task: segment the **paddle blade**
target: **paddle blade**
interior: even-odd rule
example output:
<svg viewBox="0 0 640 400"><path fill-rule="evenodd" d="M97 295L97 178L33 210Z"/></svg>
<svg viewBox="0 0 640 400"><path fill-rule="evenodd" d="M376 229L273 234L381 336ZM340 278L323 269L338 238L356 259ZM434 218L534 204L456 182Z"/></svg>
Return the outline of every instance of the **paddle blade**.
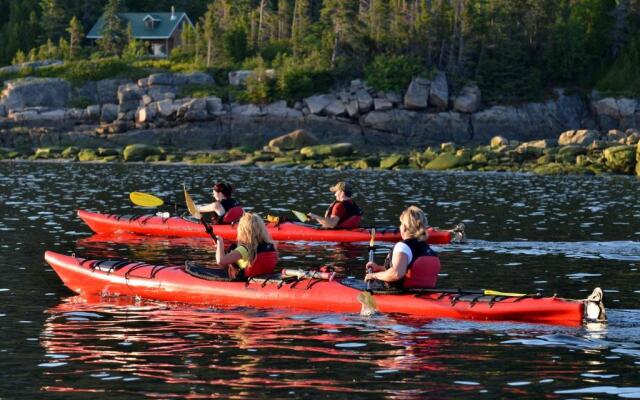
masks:
<svg viewBox="0 0 640 400"><path fill-rule="evenodd" d="M304 223L308 221L309 220L308 216L304 213L299 211L293 210L290 211L296 216L296 217L300 222Z"/></svg>
<svg viewBox="0 0 640 400"><path fill-rule="evenodd" d="M185 200L186 205L189 212L194 218L201 219L201 215L197 207L191 198L188 192L187 191L186 186L183 185Z"/></svg>
<svg viewBox="0 0 640 400"><path fill-rule="evenodd" d="M161 206L164 204L163 200L153 195L145 193L139 192L131 192L129 197L132 202L136 205L146 207L156 207Z"/></svg>
<svg viewBox="0 0 640 400"><path fill-rule="evenodd" d="M361 309L360 316L370 316L374 315L377 311L376 301L369 291L365 291L358 294L357 299L361 305Z"/></svg>
<svg viewBox="0 0 640 400"><path fill-rule="evenodd" d="M503 292L492 290L485 290L484 289L483 294L489 296L494 296L515 297L523 297L527 295L528 294L520 293Z"/></svg>

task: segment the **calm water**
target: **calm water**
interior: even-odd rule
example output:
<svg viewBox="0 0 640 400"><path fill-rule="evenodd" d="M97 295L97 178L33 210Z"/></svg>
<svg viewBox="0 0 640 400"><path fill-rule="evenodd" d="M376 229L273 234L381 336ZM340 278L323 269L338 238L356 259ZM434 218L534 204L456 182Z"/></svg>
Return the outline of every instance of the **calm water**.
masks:
<svg viewBox="0 0 640 400"><path fill-rule="evenodd" d="M355 398L640 398L640 202L640 181L629 177L544 177L504 174L457 174L238 169L192 166L105 165L0 163L0 377L0 398ZM414 203L427 210L431 224L445 228L465 221L470 243L440 248L443 267L440 286L481 287L583 298L596 286L603 286L609 319L607 327L570 328L543 325L418 319L386 314L365 320L357 315L281 310L200 308L126 299L82 299L69 292L42 259L45 249L104 258L123 257L157 262L211 261L215 255L208 239L147 238L134 240L93 236L75 215L75 209L141 214L127 201L130 190L146 191L173 201L184 182L198 203L210 199L209 187L216 179L227 179L238 187L237 198L261 213L286 214L291 209L322 211L332 200L327 188L338 179L348 179L357 189L356 199L367 211L365 225L394 225L402 208ZM320 243L281 243L282 267L310 267L331 262L345 274L361 277L366 250L363 246ZM377 250L381 261L387 248Z"/></svg>

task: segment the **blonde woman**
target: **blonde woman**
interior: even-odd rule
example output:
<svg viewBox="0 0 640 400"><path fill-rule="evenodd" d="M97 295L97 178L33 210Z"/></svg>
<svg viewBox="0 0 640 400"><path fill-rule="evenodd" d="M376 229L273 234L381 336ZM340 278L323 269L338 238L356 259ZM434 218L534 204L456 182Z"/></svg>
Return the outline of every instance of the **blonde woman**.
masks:
<svg viewBox="0 0 640 400"><path fill-rule="evenodd" d="M237 246L232 246L229 252L225 253L223 239L217 235L216 261L220 266L228 266L229 275L232 279L241 280L245 278L274 273L278 257L277 252L263 221L259 215L252 213L246 212L240 219L237 230Z"/></svg>
<svg viewBox="0 0 640 400"><path fill-rule="evenodd" d="M365 281L379 280L385 283L386 287L398 289L419 288L434 288L440 268L440 263L436 253L429 247L426 241L428 237L428 221L424 212L416 206L410 206L400 215L400 232L403 240L395 244L387 257L384 265L379 265L371 261L366 264L367 271Z"/></svg>

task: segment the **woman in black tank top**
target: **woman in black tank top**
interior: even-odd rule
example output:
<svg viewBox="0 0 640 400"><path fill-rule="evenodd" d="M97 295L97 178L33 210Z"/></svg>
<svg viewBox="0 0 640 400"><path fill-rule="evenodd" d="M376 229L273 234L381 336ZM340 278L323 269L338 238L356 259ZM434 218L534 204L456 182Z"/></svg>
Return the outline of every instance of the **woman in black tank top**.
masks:
<svg viewBox="0 0 640 400"><path fill-rule="evenodd" d="M219 182L214 185L213 192L214 202L206 205L202 205L198 206L198 210L202 213L214 212L217 216L216 220L222 220L227 211L238 204L236 200L231 197L233 189L231 185L227 183Z"/></svg>

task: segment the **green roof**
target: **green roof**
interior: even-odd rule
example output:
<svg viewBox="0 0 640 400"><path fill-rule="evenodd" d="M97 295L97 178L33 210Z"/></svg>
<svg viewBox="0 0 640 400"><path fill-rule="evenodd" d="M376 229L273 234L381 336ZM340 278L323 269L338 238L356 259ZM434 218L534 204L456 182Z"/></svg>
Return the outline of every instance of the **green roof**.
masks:
<svg viewBox="0 0 640 400"><path fill-rule="evenodd" d="M176 12L172 20L172 12L153 12L151 13L121 13L117 14L125 26L132 25L133 35L136 39L168 39L184 19L189 25L193 25L185 12ZM101 17L91 29L86 37L89 39L97 39L101 38L101 34L104 24L104 17ZM154 20L154 26L149 28L145 21L149 19Z"/></svg>

